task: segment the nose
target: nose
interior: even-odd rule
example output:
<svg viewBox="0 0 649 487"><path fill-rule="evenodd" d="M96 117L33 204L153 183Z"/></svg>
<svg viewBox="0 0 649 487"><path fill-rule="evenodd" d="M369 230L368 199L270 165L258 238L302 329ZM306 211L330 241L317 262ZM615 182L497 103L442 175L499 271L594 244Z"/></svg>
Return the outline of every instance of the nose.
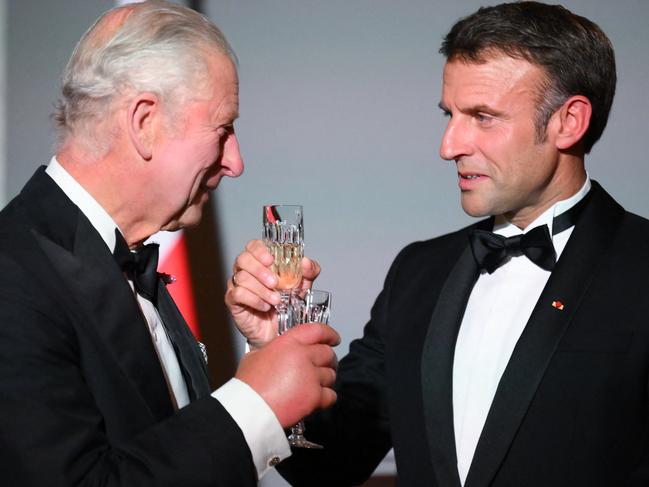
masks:
<svg viewBox="0 0 649 487"><path fill-rule="evenodd" d="M241 175L244 169L244 165L240 150L238 141L235 133L231 132L227 137L224 143L221 161L221 165L226 176L235 178Z"/></svg>
<svg viewBox="0 0 649 487"><path fill-rule="evenodd" d="M468 127L463 127L457 116L456 118L450 118L441 141L439 152L441 158L449 161L456 160L462 156L467 155L470 150L468 142Z"/></svg>

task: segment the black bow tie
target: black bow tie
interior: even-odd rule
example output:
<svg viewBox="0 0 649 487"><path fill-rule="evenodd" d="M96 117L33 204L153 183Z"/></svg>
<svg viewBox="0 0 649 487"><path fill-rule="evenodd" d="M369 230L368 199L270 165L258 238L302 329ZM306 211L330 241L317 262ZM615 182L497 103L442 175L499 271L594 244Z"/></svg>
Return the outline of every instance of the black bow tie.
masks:
<svg viewBox="0 0 649 487"><path fill-rule="evenodd" d="M533 229L527 233L510 237L506 237L483 230L475 230L469 235L474 257L480 268L484 268L487 272L491 274L506 261L508 257L525 255L533 262L543 269L551 271L556 263L556 255L547 225L543 225Z"/></svg>
<svg viewBox="0 0 649 487"><path fill-rule="evenodd" d="M116 228L116 243L114 253L114 257L121 269L133 283L136 291L145 298L156 304L158 287L158 280L159 276L157 272L158 258L158 244L149 244L141 246L135 251L130 251L124 238L120 232Z"/></svg>
<svg viewBox="0 0 649 487"><path fill-rule="evenodd" d="M551 271L556 263L556 254L547 225L542 225L531 230L527 233L510 237L506 237L487 231L475 229L470 234L470 241L474 257L479 267L491 274L506 261L508 257L526 255L530 260L543 269ZM579 215L586 204L589 196L587 194L584 198L568 210L553 219L553 236L575 225Z"/></svg>

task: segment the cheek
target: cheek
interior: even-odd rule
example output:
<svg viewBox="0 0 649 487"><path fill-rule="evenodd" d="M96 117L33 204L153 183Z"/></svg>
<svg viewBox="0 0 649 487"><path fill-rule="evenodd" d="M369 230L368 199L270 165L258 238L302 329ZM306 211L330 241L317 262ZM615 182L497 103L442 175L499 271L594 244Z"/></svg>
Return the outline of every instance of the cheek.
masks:
<svg viewBox="0 0 649 487"><path fill-rule="evenodd" d="M206 172L213 173L218 169L217 164L221 151L218 141L209 140L197 145L193 148L194 157L191 163L191 169L188 168L195 176L203 176Z"/></svg>
<svg viewBox="0 0 649 487"><path fill-rule="evenodd" d="M534 158L530 152L536 152L533 147L528 141L521 138L519 134L510 131L508 132L494 133L491 137L487 137L484 146L484 154L498 173L507 179L522 179L530 170L534 170Z"/></svg>
<svg viewBox="0 0 649 487"><path fill-rule="evenodd" d="M184 147L182 151L178 151L175 162L175 166L172 170L179 178L187 180L195 179L205 173L209 168L213 166L217 158L218 152L218 147L213 144L193 144Z"/></svg>
<svg viewBox="0 0 649 487"><path fill-rule="evenodd" d="M212 139L202 138L198 140L194 138L193 140L183 140L179 139L170 141L166 144L156 162L151 179L157 181L152 191L158 199L163 198L168 201L177 203L194 199L199 192L201 184L218 169L216 163L219 152L219 145Z"/></svg>

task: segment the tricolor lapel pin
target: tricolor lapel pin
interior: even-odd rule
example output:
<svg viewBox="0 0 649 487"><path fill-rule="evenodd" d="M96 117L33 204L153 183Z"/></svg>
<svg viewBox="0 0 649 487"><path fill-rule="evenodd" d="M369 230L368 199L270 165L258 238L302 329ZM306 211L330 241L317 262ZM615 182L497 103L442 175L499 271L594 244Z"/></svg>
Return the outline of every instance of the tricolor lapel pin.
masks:
<svg viewBox="0 0 649 487"><path fill-rule="evenodd" d="M561 311L565 310L564 309L564 304L560 301L557 300L552 302L552 306L557 309Z"/></svg>

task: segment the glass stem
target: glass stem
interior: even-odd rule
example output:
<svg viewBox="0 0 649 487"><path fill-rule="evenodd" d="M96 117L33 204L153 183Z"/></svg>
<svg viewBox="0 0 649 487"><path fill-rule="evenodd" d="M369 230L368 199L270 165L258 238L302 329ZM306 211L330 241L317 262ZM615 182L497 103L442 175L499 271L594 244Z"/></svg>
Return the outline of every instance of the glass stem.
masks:
<svg viewBox="0 0 649 487"><path fill-rule="evenodd" d="M289 437L289 440L296 439L302 439L304 434L304 423L303 421L299 421L299 422L290 428L291 434Z"/></svg>
<svg viewBox="0 0 649 487"><path fill-rule="evenodd" d="M290 304L290 299L291 295L290 291L280 291L281 301L276 307L278 323L278 334L280 335L289 329L293 327L293 319Z"/></svg>

